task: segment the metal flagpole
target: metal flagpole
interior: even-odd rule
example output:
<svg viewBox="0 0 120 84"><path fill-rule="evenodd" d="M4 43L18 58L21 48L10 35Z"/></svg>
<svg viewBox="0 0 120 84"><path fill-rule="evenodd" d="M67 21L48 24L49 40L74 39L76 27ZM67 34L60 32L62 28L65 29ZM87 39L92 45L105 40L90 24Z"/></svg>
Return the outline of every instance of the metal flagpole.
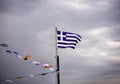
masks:
<svg viewBox="0 0 120 84"><path fill-rule="evenodd" d="M56 52L55 51L56 55L56 69L57 73L56 74L56 78L57 84L60 84L60 71L59 58L58 52L57 41L57 27L55 27L55 46L56 50L55 48Z"/></svg>
<svg viewBox="0 0 120 84"><path fill-rule="evenodd" d="M2 57L2 47L0 47L0 54Z"/></svg>

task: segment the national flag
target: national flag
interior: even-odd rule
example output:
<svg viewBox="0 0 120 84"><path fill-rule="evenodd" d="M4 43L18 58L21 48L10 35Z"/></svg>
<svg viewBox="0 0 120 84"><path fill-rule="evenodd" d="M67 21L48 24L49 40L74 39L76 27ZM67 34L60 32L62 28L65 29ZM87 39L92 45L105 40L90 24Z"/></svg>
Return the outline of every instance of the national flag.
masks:
<svg viewBox="0 0 120 84"><path fill-rule="evenodd" d="M19 55L19 53L15 51L12 52L16 55Z"/></svg>
<svg viewBox="0 0 120 84"><path fill-rule="evenodd" d="M38 61L31 61L31 63L36 65L40 65L40 62Z"/></svg>
<svg viewBox="0 0 120 84"><path fill-rule="evenodd" d="M5 51L10 54L12 53L12 51L8 50Z"/></svg>
<svg viewBox="0 0 120 84"><path fill-rule="evenodd" d="M44 64L43 67L46 68L51 68L53 67L49 64Z"/></svg>
<svg viewBox="0 0 120 84"><path fill-rule="evenodd" d="M15 56L21 60L23 59L22 56L18 55Z"/></svg>
<svg viewBox="0 0 120 84"><path fill-rule="evenodd" d="M24 58L24 60L28 60L32 57L30 55L26 55Z"/></svg>
<svg viewBox="0 0 120 84"><path fill-rule="evenodd" d="M79 42L80 42L82 38L79 34L68 32L61 31L57 31L57 47L60 48L71 48L75 49L75 47L78 43Z"/></svg>
<svg viewBox="0 0 120 84"><path fill-rule="evenodd" d="M5 83L13 83L13 81L9 79L7 79L6 78Z"/></svg>
<svg viewBox="0 0 120 84"><path fill-rule="evenodd" d="M17 76L16 78L20 79L25 78L27 77L25 76Z"/></svg>
<svg viewBox="0 0 120 84"><path fill-rule="evenodd" d="M4 47L8 47L8 45L6 44L0 44L0 46Z"/></svg>

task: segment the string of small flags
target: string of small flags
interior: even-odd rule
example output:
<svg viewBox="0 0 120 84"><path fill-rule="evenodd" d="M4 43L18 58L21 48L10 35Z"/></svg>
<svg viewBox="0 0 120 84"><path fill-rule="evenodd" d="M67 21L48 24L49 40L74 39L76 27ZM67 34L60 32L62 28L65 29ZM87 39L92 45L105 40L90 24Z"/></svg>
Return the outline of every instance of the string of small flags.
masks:
<svg viewBox="0 0 120 84"><path fill-rule="evenodd" d="M54 73L58 73L60 71L55 70L52 65L48 64L43 64L42 66L43 68L51 70L52 72L41 73L36 75L33 75L33 74L25 76L25 75L18 76L14 78L8 78L4 80L0 80L0 82L9 83L13 83L13 80L18 79L24 79L32 77L37 77L46 75ZM19 54L17 51L9 50L11 49L6 49L5 52L9 54L14 54L18 59L23 60L29 60L32 56L31 55L27 55L23 57L20 55ZM36 65L41 65L39 61L33 60L29 62L33 64ZM1 47L5 47L9 48L10 47L6 44L0 44Z"/></svg>
<svg viewBox="0 0 120 84"><path fill-rule="evenodd" d="M30 58L32 58L32 56L31 55L27 55L23 57L20 55L19 56L19 52L8 49L4 50L6 51L6 53L10 54L14 54L18 59L23 60L29 60L31 61L28 61L34 65L41 65L39 61L34 60L30 60ZM48 69L54 71L55 70L52 65L48 64L43 64L42 67L46 69ZM8 48L10 47L6 44L0 44L1 47L8 47Z"/></svg>
<svg viewBox="0 0 120 84"><path fill-rule="evenodd" d="M1 80L0 82L9 83L13 83L14 80L20 79L24 79L36 77L44 76L49 74L58 73L60 71L55 70L55 71L43 73L38 74L34 75L33 74L29 75L23 75L17 76L13 78L8 78L4 80Z"/></svg>

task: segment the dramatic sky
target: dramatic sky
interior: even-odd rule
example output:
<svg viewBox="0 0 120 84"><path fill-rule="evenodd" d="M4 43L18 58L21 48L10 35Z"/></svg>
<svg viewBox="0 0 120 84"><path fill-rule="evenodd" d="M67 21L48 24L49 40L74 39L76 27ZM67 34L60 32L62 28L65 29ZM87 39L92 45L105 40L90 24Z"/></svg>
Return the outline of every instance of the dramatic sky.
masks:
<svg viewBox="0 0 120 84"><path fill-rule="evenodd" d="M75 50L71 49L59 49L58 53L60 57L60 68L61 84L120 84L120 26L120 4L119 0L0 0L0 44L5 43L9 45L9 49L13 50L18 51L20 55L24 57L26 55L31 55L34 60L40 61L41 65L48 63L55 67L55 34L54 36L55 31L55 27L58 27L58 30L61 30L69 32L73 32L82 35L82 41L77 45ZM40 66L35 66L27 61L20 60L16 58L13 54L11 55L6 53L4 48L0 47L0 80L3 80L7 78L15 77L21 75L25 75L36 74L46 72L50 71L45 69ZM48 75L31 78L17 80L13 80L13 84L56 84L55 74L50 74ZM6 84L2 82L0 84Z"/></svg>

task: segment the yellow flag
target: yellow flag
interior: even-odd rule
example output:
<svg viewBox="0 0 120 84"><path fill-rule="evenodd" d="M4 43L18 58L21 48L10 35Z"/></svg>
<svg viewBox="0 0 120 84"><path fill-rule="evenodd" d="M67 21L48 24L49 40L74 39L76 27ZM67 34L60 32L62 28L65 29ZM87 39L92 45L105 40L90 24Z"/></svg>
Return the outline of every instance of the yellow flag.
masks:
<svg viewBox="0 0 120 84"><path fill-rule="evenodd" d="M28 60L32 57L30 55L26 55L24 58L24 60Z"/></svg>

